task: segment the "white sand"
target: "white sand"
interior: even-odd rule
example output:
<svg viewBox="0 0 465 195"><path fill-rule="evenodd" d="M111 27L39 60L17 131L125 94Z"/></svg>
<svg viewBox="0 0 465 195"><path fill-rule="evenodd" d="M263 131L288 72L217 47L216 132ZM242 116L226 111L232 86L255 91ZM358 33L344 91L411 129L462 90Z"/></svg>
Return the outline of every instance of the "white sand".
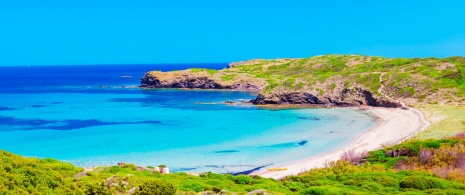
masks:
<svg viewBox="0 0 465 195"><path fill-rule="evenodd" d="M411 108L407 110L388 108L378 108L368 107L365 111L380 119L379 124L375 127L356 138L341 148L330 152L309 158L296 163L290 164L286 166L287 170L281 171L269 171L265 168L251 173L251 175L259 175L265 177L278 179L290 175L296 175L301 172L314 168L319 168L323 167L329 162L339 160L342 154L346 151L354 149L356 152L369 151L375 150L380 148L384 145L391 145L399 143L411 137L417 133L425 129L429 126L428 122L424 120L423 115L418 110Z"/></svg>

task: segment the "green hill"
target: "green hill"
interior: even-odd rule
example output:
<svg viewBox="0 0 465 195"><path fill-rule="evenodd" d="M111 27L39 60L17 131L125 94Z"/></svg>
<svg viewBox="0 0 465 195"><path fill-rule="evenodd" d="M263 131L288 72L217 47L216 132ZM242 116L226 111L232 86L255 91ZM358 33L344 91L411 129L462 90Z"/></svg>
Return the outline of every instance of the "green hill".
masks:
<svg viewBox="0 0 465 195"><path fill-rule="evenodd" d="M325 55L299 59L252 60L243 62L233 63L229 67L222 70L192 69L181 71L163 72L155 71L149 72L142 78L142 86L149 88L192 88L254 90L261 90L260 96L254 102L258 104L317 104L343 106L366 105L392 107L397 107L398 101L411 105L419 103L463 105L465 98L465 58L461 57L437 58L387 58L371 56L349 55Z"/></svg>

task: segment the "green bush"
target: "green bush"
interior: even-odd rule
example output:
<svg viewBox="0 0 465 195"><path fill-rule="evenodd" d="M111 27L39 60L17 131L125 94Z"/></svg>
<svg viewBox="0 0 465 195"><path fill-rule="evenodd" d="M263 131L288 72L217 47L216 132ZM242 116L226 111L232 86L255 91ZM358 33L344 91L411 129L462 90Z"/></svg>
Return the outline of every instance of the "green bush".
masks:
<svg viewBox="0 0 465 195"><path fill-rule="evenodd" d="M103 182L99 182L101 183L96 183L86 184L85 187L85 194L88 195L111 195L112 193L108 190Z"/></svg>
<svg viewBox="0 0 465 195"><path fill-rule="evenodd" d="M173 184L165 182L166 181L156 180L149 180L140 185L138 190L137 190L135 194L138 195L172 195L176 194L176 188Z"/></svg>
<svg viewBox="0 0 465 195"><path fill-rule="evenodd" d="M240 176L236 176L235 181L236 184L251 184L253 180L250 176L242 175L238 175Z"/></svg>
<svg viewBox="0 0 465 195"><path fill-rule="evenodd" d="M373 182L362 182L361 184L361 188L362 188L368 191L373 192L377 192L381 191L384 187L380 184Z"/></svg>
<svg viewBox="0 0 465 195"><path fill-rule="evenodd" d="M332 195L347 194L351 194L350 191L352 190L345 190L341 188L336 186L331 186L333 187L311 187L303 190L300 194L303 195Z"/></svg>
<svg viewBox="0 0 465 195"><path fill-rule="evenodd" d="M324 190L320 188L316 187L312 187L307 189L306 189L301 192L301 195L324 195L326 194Z"/></svg>
<svg viewBox="0 0 465 195"><path fill-rule="evenodd" d="M424 190L431 189L432 187L432 182L428 179L424 177L418 176L407 176L409 177L405 177L399 184L401 188L411 188L420 190Z"/></svg>
<svg viewBox="0 0 465 195"><path fill-rule="evenodd" d="M181 190L184 191L188 191L201 192L205 190L205 187L200 183L193 181L187 181L181 186Z"/></svg>
<svg viewBox="0 0 465 195"><path fill-rule="evenodd" d="M136 171L137 169L136 165L132 164L125 164L121 166L122 168L129 169L133 171Z"/></svg>
<svg viewBox="0 0 465 195"><path fill-rule="evenodd" d="M399 183L397 179L387 176L388 177L384 177L379 181L377 182L385 187L399 188Z"/></svg>

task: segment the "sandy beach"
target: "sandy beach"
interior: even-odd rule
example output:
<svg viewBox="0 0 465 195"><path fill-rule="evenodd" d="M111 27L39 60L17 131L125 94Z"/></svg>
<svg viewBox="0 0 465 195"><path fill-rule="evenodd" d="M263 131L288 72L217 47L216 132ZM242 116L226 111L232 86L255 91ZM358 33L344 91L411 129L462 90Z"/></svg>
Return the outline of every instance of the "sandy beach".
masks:
<svg viewBox="0 0 465 195"><path fill-rule="evenodd" d="M398 108L382 108L368 107L363 109L373 116L379 119L378 125L356 138L344 146L336 150L306 159L283 167L287 168L287 170L279 171L269 171L265 168L252 173L249 175L259 175L263 177L279 179L289 175L296 175L301 172L314 168L319 168L324 167L327 162L338 160L343 152L355 149L356 152L369 151L378 149L385 145L391 145L399 143L411 137L417 133L427 128L429 124L418 110L411 108L405 110Z"/></svg>

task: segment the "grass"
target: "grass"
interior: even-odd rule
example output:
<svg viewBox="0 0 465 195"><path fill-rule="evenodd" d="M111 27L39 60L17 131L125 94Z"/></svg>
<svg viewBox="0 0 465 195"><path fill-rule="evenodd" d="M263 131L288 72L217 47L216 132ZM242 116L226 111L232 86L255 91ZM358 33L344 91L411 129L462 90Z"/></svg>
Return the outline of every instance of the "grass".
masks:
<svg viewBox="0 0 465 195"><path fill-rule="evenodd" d="M421 111L427 120L432 124L425 130L416 135L414 139L424 140L427 139L437 139L455 134L459 132L465 131L465 107L463 106L446 105L428 104L423 104L414 106Z"/></svg>
<svg viewBox="0 0 465 195"><path fill-rule="evenodd" d="M192 73L203 72L203 71L207 72L207 73L212 75L218 72L218 70L211 69L201 68L191 68L189 69Z"/></svg>
<svg viewBox="0 0 465 195"><path fill-rule="evenodd" d="M237 74L229 74L221 76L220 75L221 80L226 81L230 81L234 80L237 76Z"/></svg>

